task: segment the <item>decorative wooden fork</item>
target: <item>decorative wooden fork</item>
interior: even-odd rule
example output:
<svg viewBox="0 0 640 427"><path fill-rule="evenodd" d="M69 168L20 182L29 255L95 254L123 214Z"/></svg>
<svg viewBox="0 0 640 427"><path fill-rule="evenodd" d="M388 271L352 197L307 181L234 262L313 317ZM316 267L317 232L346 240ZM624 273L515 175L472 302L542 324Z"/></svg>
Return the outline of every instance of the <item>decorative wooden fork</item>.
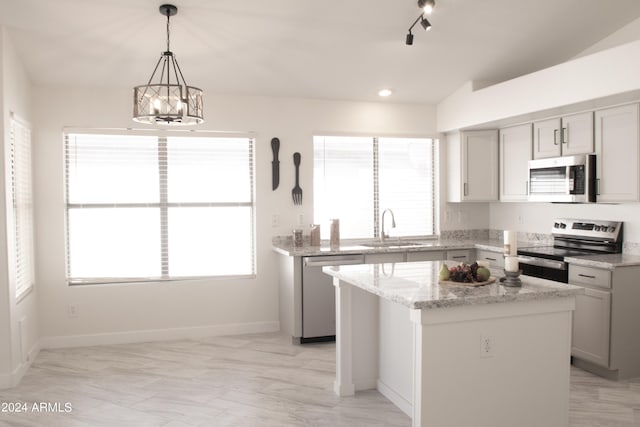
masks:
<svg viewBox="0 0 640 427"><path fill-rule="evenodd" d="M293 159L295 167L295 185L292 191L292 195L293 201L295 205L302 205L302 190L299 184L299 168L301 160L301 156L299 152L295 152L293 155Z"/></svg>

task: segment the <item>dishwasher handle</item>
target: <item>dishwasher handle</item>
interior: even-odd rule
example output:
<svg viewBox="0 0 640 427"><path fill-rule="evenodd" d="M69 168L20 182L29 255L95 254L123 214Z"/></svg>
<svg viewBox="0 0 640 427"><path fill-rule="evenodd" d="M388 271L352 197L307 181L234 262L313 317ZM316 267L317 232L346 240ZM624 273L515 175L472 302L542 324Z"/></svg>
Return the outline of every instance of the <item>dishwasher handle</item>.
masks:
<svg viewBox="0 0 640 427"><path fill-rule="evenodd" d="M326 256L304 257L303 260L303 265L306 267L319 267L339 265L347 265L364 264L364 255L342 255L340 256Z"/></svg>

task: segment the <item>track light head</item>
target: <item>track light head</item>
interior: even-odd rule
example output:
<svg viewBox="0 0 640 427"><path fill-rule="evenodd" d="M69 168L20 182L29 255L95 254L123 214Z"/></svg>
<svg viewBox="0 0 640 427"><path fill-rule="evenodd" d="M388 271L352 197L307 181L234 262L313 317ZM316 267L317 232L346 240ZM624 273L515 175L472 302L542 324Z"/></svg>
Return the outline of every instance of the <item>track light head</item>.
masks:
<svg viewBox="0 0 640 427"><path fill-rule="evenodd" d="M410 31L406 36L406 45L412 45L413 43L413 35Z"/></svg>
<svg viewBox="0 0 640 427"><path fill-rule="evenodd" d="M427 31L431 29L431 25L427 18L423 16L420 22L421 25L425 31Z"/></svg>
<svg viewBox="0 0 640 427"><path fill-rule="evenodd" d="M418 0L418 7L424 10L425 13L428 14L432 13L433 9L435 6L435 0Z"/></svg>

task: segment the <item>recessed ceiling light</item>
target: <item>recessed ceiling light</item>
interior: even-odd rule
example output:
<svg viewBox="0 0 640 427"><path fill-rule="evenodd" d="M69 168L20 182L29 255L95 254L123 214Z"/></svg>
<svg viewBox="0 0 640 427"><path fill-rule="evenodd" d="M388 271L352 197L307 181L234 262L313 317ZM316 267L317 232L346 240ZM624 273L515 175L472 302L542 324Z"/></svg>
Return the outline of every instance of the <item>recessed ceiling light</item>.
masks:
<svg viewBox="0 0 640 427"><path fill-rule="evenodd" d="M378 94L381 97L387 97L391 95L393 93L392 90L388 89L383 89L379 91Z"/></svg>

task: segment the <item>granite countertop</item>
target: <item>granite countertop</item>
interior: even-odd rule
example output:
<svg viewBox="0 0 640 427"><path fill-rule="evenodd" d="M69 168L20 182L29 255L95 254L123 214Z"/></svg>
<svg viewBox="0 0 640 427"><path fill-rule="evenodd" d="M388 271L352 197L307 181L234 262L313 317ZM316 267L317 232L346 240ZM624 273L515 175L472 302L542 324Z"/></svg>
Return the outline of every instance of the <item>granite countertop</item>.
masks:
<svg viewBox="0 0 640 427"><path fill-rule="evenodd" d="M565 261L571 264L597 268L612 270L619 267L640 266L640 256L636 255L618 254L607 254L605 255L592 255L569 257L565 257Z"/></svg>
<svg viewBox="0 0 640 427"><path fill-rule="evenodd" d="M421 262L334 266L323 268L323 272L388 300L396 302L413 309L430 309L472 305L559 298L580 294L585 291L582 287L521 275L522 287L515 288L502 286L498 281L491 284L476 287L438 283L438 273L443 261L426 261ZM492 270L492 275L496 277L502 276L501 270Z"/></svg>
<svg viewBox="0 0 640 427"><path fill-rule="evenodd" d="M327 244L324 244L319 247L313 246L294 247L292 243L273 244L273 250L281 254L289 256L304 256L337 255L368 253L418 252L432 250L479 249L483 249L498 252L503 252L503 241L496 239L414 239L408 240L412 245L402 245L406 240L400 240L401 245L393 246L394 240L389 238L386 243L391 246L367 246L363 245L364 241L360 241L354 240L353 242L343 241L340 247L331 247ZM518 245L527 246L523 242Z"/></svg>

